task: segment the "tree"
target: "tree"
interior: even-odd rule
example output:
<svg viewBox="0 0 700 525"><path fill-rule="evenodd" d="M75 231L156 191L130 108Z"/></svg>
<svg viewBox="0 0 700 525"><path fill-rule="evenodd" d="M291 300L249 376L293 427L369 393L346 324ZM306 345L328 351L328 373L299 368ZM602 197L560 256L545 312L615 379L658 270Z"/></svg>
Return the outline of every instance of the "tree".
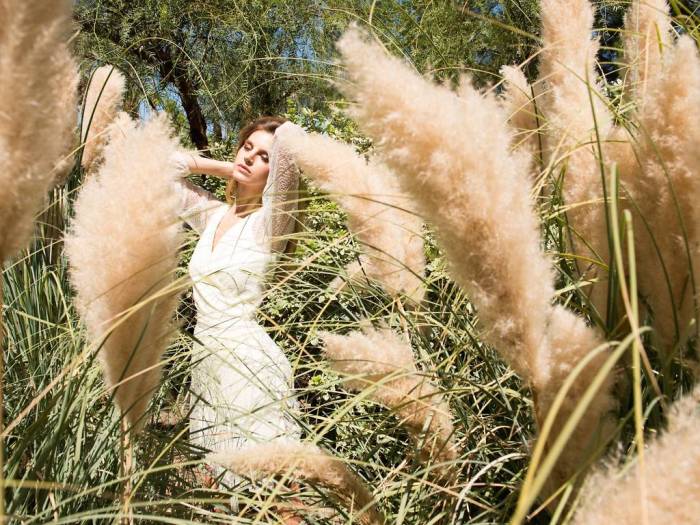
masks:
<svg viewBox="0 0 700 525"><path fill-rule="evenodd" d="M294 6L268 0L249 2L242 5L222 0L189 1L185 0L133 2L118 0L107 3L84 0L77 4L77 18L82 30L78 45L83 55L97 61L114 63L126 73L152 108L164 108L174 100L187 119L189 140L199 149L206 150L209 146L209 135L222 136L224 129L236 128L239 123L259 114L280 112L284 109L286 98L294 95L300 82L295 75L304 75L304 67L294 60L307 37L305 33L314 27L315 12L309 1Z"/></svg>

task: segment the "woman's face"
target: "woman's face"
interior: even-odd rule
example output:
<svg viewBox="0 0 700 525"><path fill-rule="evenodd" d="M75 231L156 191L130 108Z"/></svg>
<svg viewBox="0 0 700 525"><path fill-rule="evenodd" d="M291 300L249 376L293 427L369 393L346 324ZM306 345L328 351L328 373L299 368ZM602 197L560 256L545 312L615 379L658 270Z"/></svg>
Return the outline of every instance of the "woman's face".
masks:
<svg viewBox="0 0 700 525"><path fill-rule="evenodd" d="M233 177L239 184L262 190L266 183L269 172L269 159L274 137L273 134L263 130L257 130L251 134L238 151L234 161L235 166L234 168Z"/></svg>

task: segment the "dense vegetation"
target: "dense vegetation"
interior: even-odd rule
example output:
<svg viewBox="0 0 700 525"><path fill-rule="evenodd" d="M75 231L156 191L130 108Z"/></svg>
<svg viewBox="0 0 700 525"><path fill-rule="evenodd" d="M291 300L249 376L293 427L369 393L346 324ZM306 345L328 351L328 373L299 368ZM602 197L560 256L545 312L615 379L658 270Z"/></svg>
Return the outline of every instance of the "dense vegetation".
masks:
<svg viewBox="0 0 700 525"><path fill-rule="evenodd" d="M302 409L298 416L306 437L345 460L372 490L389 523L504 523L513 516L528 469L532 438L536 433L531 390L483 339L474 305L448 275L445 259L429 227L425 227L426 297L420 309L412 309L376 285L338 289L329 286L357 256L361 247L347 227L344 212L306 179L305 225L295 253L273 281L258 317L293 362ZM260 114L282 114L310 131L320 132L352 145L362 154L373 151L373 144L342 111L349 104L332 83L342 75L333 44L352 21L370 29L393 55L402 57L427 76L454 86L460 73L470 72L477 86L501 90L500 66L521 63L528 79L537 78L540 23L538 2L532 0L457 2L272 1L191 0L79 1L74 4L79 32L74 43L83 85L96 65L114 64L127 76L127 111L142 119L157 111L167 111L183 144L220 159L231 156L239 127ZM187 399L193 309L186 295L178 312L182 327L178 340L169 348L163 384L155 397L147 427L135 442L134 473L124 476L125 446L121 424L77 315L59 235L72 215L72 204L85 175L77 162L64 183L53 190L31 246L7 264L4 272L5 444L6 509L11 523L109 523L130 512L136 521L157 523L226 522L274 522L268 495L247 491L239 517L227 514L228 487L205 487L201 453L188 442ZM362 396L349 394L322 355L319 331L345 333L366 322L408 333L420 365L442 389L450 403L459 451L457 483L437 487L427 468L416 459L410 438L393 413ZM572 259L559 187L537 200L547 252L557 254L559 301L601 325L611 340L625 331L595 316L579 286L581 278ZM666 404L692 385L693 373L686 360L694 353L695 338L670 357L655 352L650 356L653 373L662 375L663 397L657 396L651 376L644 379L645 430L650 434L665 428ZM620 30L626 2L611 0L598 4L595 23L602 40L600 73L618 120L624 121L627 101L620 94ZM617 434L622 455L635 455L635 410L630 373L621 383ZM698 1L671 2L676 29L698 39ZM533 505L528 518L532 523L566 522L568 486L562 506ZM334 505L322 489L304 486L305 501ZM198 183L222 195L222 181L199 178ZM559 167L543 166L541 180L557 180ZM282 485L270 489L276 499L294 496ZM308 516L308 522L328 523L328 517ZM182 250L182 269L186 263L190 246ZM122 501L127 486L130 502Z"/></svg>

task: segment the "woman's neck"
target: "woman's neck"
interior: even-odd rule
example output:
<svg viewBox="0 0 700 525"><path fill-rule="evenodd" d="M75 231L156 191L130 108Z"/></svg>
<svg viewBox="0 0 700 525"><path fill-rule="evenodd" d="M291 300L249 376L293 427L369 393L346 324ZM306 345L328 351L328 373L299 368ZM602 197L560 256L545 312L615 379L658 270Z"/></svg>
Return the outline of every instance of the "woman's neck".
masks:
<svg viewBox="0 0 700 525"><path fill-rule="evenodd" d="M239 185L237 194L235 198L235 210L236 215L247 215L254 212L262 206L262 189L255 189L257 188L249 189L248 187Z"/></svg>

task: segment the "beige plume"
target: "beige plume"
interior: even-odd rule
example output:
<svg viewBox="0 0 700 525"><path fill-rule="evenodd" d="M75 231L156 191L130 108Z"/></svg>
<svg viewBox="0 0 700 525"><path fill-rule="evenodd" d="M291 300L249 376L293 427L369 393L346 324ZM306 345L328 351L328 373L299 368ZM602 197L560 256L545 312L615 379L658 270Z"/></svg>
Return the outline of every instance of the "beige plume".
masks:
<svg viewBox="0 0 700 525"><path fill-rule="evenodd" d="M637 228L639 286L654 312L654 323L663 351L668 351L685 340L695 310L693 283L690 272L693 266L697 275L700 238L700 215L697 210L697 201L700 196L700 184L697 179L700 168L700 154L696 145L700 142L700 125L697 118L697 110L700 105L700 58L695 44L689 36L682 36L676 45L665 50L664 63L660 66L659 75L647 80L643 104L639 104L637 117L639 124L636 153L639 158L637 176L627 182L640 213L645 219L646 225L640 222ZM653 242L645 230L648 226Z"/></svg>
<svg viewBox="0 0 700 525"><path fill-rule="evenodd" d="M34 218L45 202L48 191L70 163L70 150L75 122L77 70L67 43L71 30L71 2L67 0L0 0L0 158L0 173L4 174L5 180L0 186L0 202L0 259L4 260L15 254L26 245L33 232Z"/></svg>
<svg viewBox="0 0 700 525"><path fill-rule="evenodd" d="M344 336L327 333L320 334L325 344L325 351L334 370L346 376L345 383L348 388L357 391L368 390L370 398L393 410L401 423L406 427L410 435L420 448L422 461L438 462L433 467L438 476L448 478L454 474L454 462L459 453L453 439L454 429L451 410L437 386L417 370L410 344L388 329L368 329L363 332L355 332Z"/></svg>
<svg viewBox="0 0 700 525"><path fill-rule="evenodd" d="M539 153L540 148L538 135L540 126L535 103L536 92L527 80L522 70L516 66L504 66L501 70L501 75L504 80L504 86L503 105L510 124L516 132L514 143L515 148L523 148L532 158Z"/></svg>
<svg viewBox="0 0 700 525"><path fill-rule="evenodd" d="M587 481L582 493L583 502L572 521L573 525L597 525L605 523L620 525L635 525L645 523L686 524L697 523L700 512L700 500L697 496L700 490L700 413L698 409L700 402L700 389L696 387L695 391L676 402L669 420L669 428L649 444L644 452L643 464L639 460L628 469L625 465L592 475ZM642 484L646 484L646 498L642 498Z"/></svg>
<svg viewBox="0 0 700 525"><path fill-rule="evenodd" d="M663 74L663 56L673 45L670 12L667 0L633 0L624 20L624 38L625 62L628 69L628 76L626 81L631 87L630 91L636 97L637 101L643 104L646 98L647 80L660 78Z"/></svg>
<svg viewBox="0 0 700 525"><path fill-rule="evenodd" d="M268 443L253 446L240 450L220 453L208 456L207 461L221 465L235 473L256 481L262 480L267 477L288 475L295 479L321 486L329 490L338 501L345 505L354 517L353 521L369 525L379 525L385 523L384 517L376 507L372 496L362 480L356 475L339 459L328 454L312 444L276 440Z"/></svg>
<svg viewBox="0 0 700 525"><path fill-rule="evenodd" d="M541 250L538 221L529 196L531 185L525 160L509 152L513 134L506 124L507 117L494 97L481 95L464 81L459 97L445 87L431 84L394 58L387 56L381 48L364 42L357 30L349 30L340 40L339 47L352 82L343 85L347 95L360 102L353 108L353 115L367 133L374 139L383 158L397 173L402 187L415 200L418 211L436 228L438 241L446 256L451 274L477 306L487 341L496 347L510 365L524 377L531 377L530 366L541 343L553 294L551 262ZM470 137L460 141L455 137Z"/></svg>
<svg viewBox="0 0 700 525"><path fill-rule="evenodd" d="M436 227L438 240L448 260L451 273L477 307L485 330L484 338L497 349L506 362L533 386L539 424L546 417L552 400L575 365L600 344L600 337L579 318L552 305L554 293L551 259L542 252L538 220L529 197L531 187L526 160L511 151L513 136L507 125L508 117L494 98L478 93L465 79L460 86L458 96L446 88L428 82L394 58L388 57L380 47L366 43L356 30L350 30L341 39L339 47L351 81L343 85L345 92L358 102L352 111L356 120L375 141L388 165L398 173L402 186L415 200L422 215ZM570 438L581 446L581 454L588 449L590 439L599 435L598 430L608 428L609 412L613 404L610 394L611 381L606 379L591 407ZM598 372L602 359L593 359L577 381L557 419L561 422L566 420L590 381ZM573 454L556 465L553 478L559 483L575 473L580 456ZM558 436L552 432L547 439L552 440ZM454 140L466 136L470 140Z"/></svg>
<svg viewBox="0 0 700 525"><path fill-rule="evenodd" d="M349 146L322 135L286 133L280 137L292 153L300 167L347 212L351 231L356 234L367 254L363 259L362 268L351 267L350 277L364 272L368 277L382 283L389 293L407 295L415 304L420 304L424 293L422 279L425 268L425 259L423 251L422 222L411 209L412 204L401 191L395 176L390 170L376 160L366 161Z"/></svg>
<svg viewBox="0 0 700 525"><path fill-rule="evenodd" d="M99 162L108 136L108 127L115 119L122 103L125 87L125 79L121 72L112 66L108 65L96 69L92 75L86 92L81 129L81 141L84 145L81 164L85 170L90 171L94 169Z"/></svg>
<svg viewBox="0 0 700 525"><path fill-rule="evenodd" d="M587 290L593 305L602 319L606 319L608 286L606 266L609 262L609 248L604 197L605 190L602 181L597 145L598 139L605 144L612 130L612 118L597 79L596 56L599 46L598 41L591 39L594 18L593 9L588 0L541 0L543 50L540 55L540 83L544 86L540 106L544 115L545 141L544 164L559 165L565 170L562 191L567 208L567 220L572 233L573 252L582 257L576 260L580 273L587 279L594 281Z"/></svg>
<svg viewBox="0 0 700 525"><path fill-rule="evenodd" d="M178 146L163 114L139 126L122 113L109 130L110 138L104 150L104 161L96 175L85 182L75 204L75 217L65 241L73 285L77 291L76 306L87 327L91 343L98 345L107 385L115 391L116 402L131 424L140 423L160 376L160 358L175 330L172 321L177 299L174 284L178 250L182 242L178 217L180 198L175 186L179 171L171 159Z"/></svg>

